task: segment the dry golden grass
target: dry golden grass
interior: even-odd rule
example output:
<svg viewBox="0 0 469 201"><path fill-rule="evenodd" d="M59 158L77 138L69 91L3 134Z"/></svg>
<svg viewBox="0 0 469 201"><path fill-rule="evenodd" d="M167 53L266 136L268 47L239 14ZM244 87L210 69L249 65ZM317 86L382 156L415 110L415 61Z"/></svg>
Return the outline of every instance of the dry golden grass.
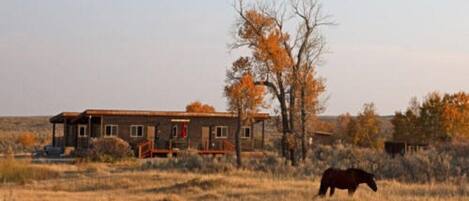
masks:
<svg viewBox="0 0 469 201"><path fill-rule="evenodd" d="M4 201L17 200L50 200L55 201L80 200L87 201L92 200L115 201L126 200L145 201L162 200L173 201L196 200L267 200L271 201L290 200L300 201L305 200L310 200L317 192L319 185L319 181L274 178L250 171L234 171L223 174L204 174L173 172L153 170L140 171L134 168L138 162L125 162L116 164L86 163L75 165L34 165L36 166L58 172L62 177L56 179L32 181L21 184L0 184L0 200ZM336 195L331 198L327 197L321 200L379 200L388 201L406 200L457 201L468 200L469 188L466 182L461 183L405 184L392 181L378 181L379 189L377 193L371 191L365 186L361 186L353 198L348 197L346 191L336 191Z"/></svg>

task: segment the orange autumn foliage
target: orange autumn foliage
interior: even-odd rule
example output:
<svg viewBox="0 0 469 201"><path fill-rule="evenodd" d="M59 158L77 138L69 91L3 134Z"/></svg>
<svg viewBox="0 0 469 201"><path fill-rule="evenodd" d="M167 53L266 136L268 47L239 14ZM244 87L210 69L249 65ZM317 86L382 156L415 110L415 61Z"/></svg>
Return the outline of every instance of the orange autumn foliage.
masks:
<svg viewBox="0 0 469 201"><path fill-rule="evenodd" d="M186 112L193 112L206 113L210 113L215 112L215 108L213 106L206 104L204 104L199 101L195 101L193 102L192 102L186 106Z"/></svg>
<svg viewBox="0 0 469 201"><path fill-rule="evenodd" d="M432 92L425 97L422 103L414 101L406 111L402 112L398 112L397 111L392 121L394 128L393 138L403 141L416 141L428 143L440 141L457 141L469 139L469 93L461 91L453 94L447 93L443 94L436 92Z"/></svg>
<svg viewBox="0 0 469 201"><path fill-rule="evenodd" d="M30 132L26 132L22 134L18 137L18 143L24 146L25 147L31 147L35 145L36 143L36 135L33 133Z"/></svg>
<svg viewBox="0 0 469 201"><path fill-rule="evenodd" d="M288 135L299 131L298 117L300 104L302 111L300 115L303 123L301 129L304 137L305 129L304 122L318 112L318 97L324 90L324 83L319 84L316 76L301 76L313 72L315 67L321 60L325 44L325 40L319 28L331 24L326 16L322 15L319 2L313 1L296 2L292 1L282 6L278 6L272 1L267 2L261 1L254 3L243 4L243 0L238 0L235 8L239 16L236 22L235 42L231 45L233 49L244 47L251 51L249 56L238 60L243 68L234 68L227 75L229 80L241 79L241 76L247 73L252 77L255 84L265 86L268 94L276 101L276 110L281 114L282 146L282 156L288 156L285 143ZM294 151L290 157L294 165ZM297 93L301 89L301 101Z"/></svg>
<svg viewBox="0 0 469 201"><path fill-rule="evenodd" d="M241 118L243 122L252 120L253 115L258 112L258 108L262 105L264 96L264 87L260 85L255 85L253 78L251 74L246 73L238 80L229 85L225 89L225 95L228 99L229 110L241 114Z"/></svg>
<svg viewBox="0 0 469 201"><path fill-rule="evenodd" d="M293 65L292 59L285 45L289 38L288 33L283 32L275 25L275 19L265 15L256 10L248 10L245 14L246 20L251 23L245 23L240 30L239 35L242 38L252 44L254 50L253 54L256 59L263 62L267 62L272 64L272 70L276 73L282 72L287 68Z"/></svg>

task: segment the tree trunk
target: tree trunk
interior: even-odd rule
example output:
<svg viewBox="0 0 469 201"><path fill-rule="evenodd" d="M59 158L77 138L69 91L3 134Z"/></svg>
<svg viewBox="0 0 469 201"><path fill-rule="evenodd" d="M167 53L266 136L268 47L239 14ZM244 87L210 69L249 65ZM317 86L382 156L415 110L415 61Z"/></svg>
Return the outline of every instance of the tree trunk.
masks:
<svg viewBox="0 0 469 201"><path fill-rule="evenodd" d="M306 144L306 117L305 98L305 88L304 84L301 88L301 121L302 131L301 135L302 151L302 160L304 161L306 158L307 151Z"/></svg>
<svg viewBox="0 0 469 201"><path fill-rule="evenodd" d="M239 168L242 166L241 153L240 133L241 129L241 119L242 121L241 113L241 109L238 109L237 126L236 132L235 135L235 139L236 157L237 167Z"/></svg>
<svg viewBox="0 0 469 201"><path fill-rule="evenodd" d="M287 158L288 157L287 138L288 133L290 132L288 118L288 113L287 109L286 104L283 100L281 103L281 109L282 127L282 144L281 142L282 148L282 153L285 158Z"/></svg>
<svg viewBox="0 0 469 201"><path fill-rule="evenodd" d="M291 164L292 166L296 166L297 165L295 157L295 149L290 149L290 156Z"/></svg>
<svg viewBox="0 0 469 201"><path fill-rule="evenodd" d="M289 127L292 132L295 131L295 117L296 101L296 97L295 92L296 88L294 84L292 84L289 95L290 95L289 100L290 107L289 108L289 123L290 123Z"/></svg>
<svg viewBox="0 0 469 201"><path fill-rule="evenodd" d="M290 132L289 121L288 109L286 103L286 96L284 88L282 83L280 82L278 82L279 88L280 93L278 97L278 102L279 100L281 110L282 126L282 140L281 144L282 152L283 157L288 158L288 149L286 145L287 135Z"/></svg>

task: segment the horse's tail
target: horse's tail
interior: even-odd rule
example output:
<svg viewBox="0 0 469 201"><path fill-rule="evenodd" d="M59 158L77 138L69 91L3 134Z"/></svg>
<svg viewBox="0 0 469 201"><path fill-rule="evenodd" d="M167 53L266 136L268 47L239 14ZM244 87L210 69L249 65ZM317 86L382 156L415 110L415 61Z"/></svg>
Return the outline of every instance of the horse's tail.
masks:
<svg viewBox="0 0 469 201"><path fill-rule="evenodd" d="M323 174L321 179L319 192L318 193L317 195L313 197L313 200L319 196L323 197L324 196L326 195L328 187L329 187L328 182L329 175L332 170L331 168L328 168Z"/></svg>
<svg viewBox="0 0 469 201"><path fill-rule="evenodd" d="M325 195L326 194L330 178L331 172L334 170L331 168L327 168L323 173L322 177L321 177L319 193L317 194L321 195Z"/></svg>
<svg viewBox="0 0 469 201"><path fill-rule="evenodd" d="M318 196L324 196L326 194L328 186L327 186L325 181L321 181L320 188L318 194Z"/></svg>
<svg viewBox="0 0 469 201"><path fill-rule="evenodd" d="M325 182L321 181L320 187L319 191L317 195L313 196L312 200L314 200L318 197L322 197L326 194L327 190L327 184L326 186Z"/></svg>

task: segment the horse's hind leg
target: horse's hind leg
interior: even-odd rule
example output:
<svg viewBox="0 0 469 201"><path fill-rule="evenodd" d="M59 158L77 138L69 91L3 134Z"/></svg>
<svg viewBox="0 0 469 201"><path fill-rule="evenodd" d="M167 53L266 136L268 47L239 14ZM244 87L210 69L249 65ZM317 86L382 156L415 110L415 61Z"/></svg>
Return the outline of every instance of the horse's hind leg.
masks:
<svg viewBox="0 0 469 201"><path fill-rule="evenodd" d="M333 195L335 191L335 187L331 186L330 189L330 196L332 196Z"/></svg>

